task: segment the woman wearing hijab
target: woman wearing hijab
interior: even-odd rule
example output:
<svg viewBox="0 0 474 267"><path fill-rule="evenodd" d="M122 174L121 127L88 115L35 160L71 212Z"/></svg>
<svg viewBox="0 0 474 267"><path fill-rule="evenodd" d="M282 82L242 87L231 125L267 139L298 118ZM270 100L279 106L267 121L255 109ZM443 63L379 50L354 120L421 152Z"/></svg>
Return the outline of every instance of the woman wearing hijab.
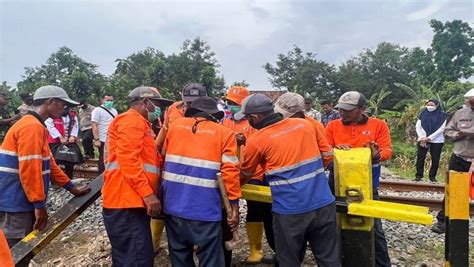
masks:
<svg viewBox="0 0 474 267"><path fill-rule="evenodd" d="M417 143L416 177L414 181L421 181L424 173L424 166L426 155L429 149L432 160L429 174L430 181L435 182L439 164L442 148L444 144L444 131L447 121L447 114L442 111L439 100L433 99L427 101L425 107L422 111L416 124L416 130L418 138Z"/></svg>

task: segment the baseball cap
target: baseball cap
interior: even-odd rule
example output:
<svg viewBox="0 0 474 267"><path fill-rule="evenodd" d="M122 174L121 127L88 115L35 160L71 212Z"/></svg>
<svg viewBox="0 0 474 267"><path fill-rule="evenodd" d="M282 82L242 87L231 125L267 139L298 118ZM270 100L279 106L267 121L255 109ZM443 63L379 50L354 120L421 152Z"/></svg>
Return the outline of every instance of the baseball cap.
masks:
<svg viewBox="0 0 474 267"><path fill-rule="evenodd" d="M349 91L345 93L339 98L338 103L335 108L339 108L345 110L352 110L358 107L366 106L367 104L367 100L365 96L363 94L356 91Z"/></svg>
<svg viewBox="0 0 474 267"><path fill-rule="evenodd" d="M276 113L278 113L282 114L284 118L288 118L299 112L304 110L305 100L302 96L296 93L291 92L287 92L279 97L278 98L275 103L275 107L274 109Z"/></svg>
<svg viewBox="0 0 474 267"><path fill-rule="evenodd" d="M51 85L47 85L39 88L35 91L33 98L34 102L36 100L45 99L56 98L65 101L67 106L75 106L79 105L79 103L70 99L65 90L64 89L57 86Z"/></svg>
<svg viewBox="0 0 474 267"><path fill-rule="evenodd" d="M243 100L248 96L250 95L250 94L247 88L240 86L231 86L227 92L225 99L228 100L232 101L238 104L238 105L242 105Z"/></svg>
<svg viewBox="0 0 474 267"><path fill-rule="evenodd" d="M27 92L23 92L19 94L20 98L23 100L33 99L33 95L31 93Z"/></svg>
<svg viewBox="0 0 474 267"><path fill-rule="evenodd" d="M205 88L201 84L197 83L190 83L186 85L185 85L182 92L182 98L183 102L191 102L196 99L200 97L207 96L207 92Z"/></svg>
<svg viewBox="0 0 474 267"><path fill-rule="evenodd" d="M190 107L186 110L185 115L186 117L190 117L198 112L205 112L205 113L213 115L216 119L221 120L224 116L224 112L218 109L217 103L213 98L206 96L195 99L192 103Z"/></svg>
<svg viewBox="0 0 474 267"><path fill-rule="evenodd" d="M257 113L266 112L274 110L273 104L271 99L263 94L257 93L258 94L253 94L247 97L243 100L241 110L233 115L236 120L240 120L249 114L253 114Z"/></svg>
<svg viewBox="0 0 474 267"><path fill-rule="evenodd" d="M147 98L155 100L157 100L163 104L168 106L172 104L173 102L172 100L166 99L162 97L157 88L148 86L141 86L134 89L128 94L129 102L132 102L143 98Z"/></svg>
<svg viewBox="0 0 474 267"><path fill-rule="evenodd" d="M470 89L464 96L466 98L470 97L474 97L474 88Z"/></svg>

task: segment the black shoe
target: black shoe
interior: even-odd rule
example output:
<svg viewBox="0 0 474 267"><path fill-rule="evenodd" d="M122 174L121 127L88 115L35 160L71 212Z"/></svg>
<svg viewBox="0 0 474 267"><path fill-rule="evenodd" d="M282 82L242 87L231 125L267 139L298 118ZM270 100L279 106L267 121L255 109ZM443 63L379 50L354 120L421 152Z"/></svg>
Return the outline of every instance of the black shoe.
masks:
<svg viewBox="0 0 474 267"><path fill-rule="evenodd" d="M431 230L436 233L441 234L445 233L446 227L445 228L445 223L438 222L436 223L432 226Z"/></svg>
<svg viewBox="0 0 474 267"><path fill-rule="evenodd" d="M421 177L417 177L413 180L417 182L418 182L422 180L422 178Z"/></svg>
<svg viewBox="0 0 474 267"><path fill-rule="evenodd" d="M428 179L432 182L437 182L436 178L435 177L431 177Z"/></svg>

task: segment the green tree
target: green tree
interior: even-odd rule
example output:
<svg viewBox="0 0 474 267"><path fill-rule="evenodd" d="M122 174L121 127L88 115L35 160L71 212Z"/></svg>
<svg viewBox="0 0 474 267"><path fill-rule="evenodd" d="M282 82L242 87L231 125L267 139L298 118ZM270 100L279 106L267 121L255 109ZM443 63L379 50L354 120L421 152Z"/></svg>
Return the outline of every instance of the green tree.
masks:
<svg viewBox="0 0 474 267"><path fill-rule="evenodd" d="M49 84L59 86L65 89L68 93L70 97L76 99L87 98L94 101L98 99L107 81L105 77L97 71L98 66L88 62L75 55L71 49L67 47L61 47L47 59L46 64L36 67L26 67L23 76L23 80L17 84L19 91L34 92L38 87Z"/></svg>
<svg viewBox="0 0 474 267"><path fill-rule="evenodd" d="M442 82L447 81L456 81L461 78L469 78L474 72L474 63L472 59L474 56L474 31L469 25L469 23L458 20L449 21L444 23L434 19L430 21L430 25L433 30L434 34L431 46L433 51L434 61L436 65L437 75Z"/></svg>
<svg viewBox="0 0 474 267"><path fill-rule="evenodd" d="M218 75L218 69L220 66L215 58L215 54L207 43L199 38L195 38L197 39L184 41L181 51L177 54L169 55L166 60L164 87L168 88L175 98L179 99L183 87L190 82L199 82L205 86L210 96L215 96L220 95L224 91L225 85L223 77Z"/></svg>
<svg viewBox="0 0 474 267"><path fill-rule="evenodd" d="M391 92L391 96L384 101L381 108L387 109L394 106L398 102L407 97L407 93L395 86L394 83L399 83L408 84L411 80L410 73L406 66L405 60L409 52L408 48L399 46L400 45L384 42L378 44L375 50L366 49L356 57L354 57L343 64L339 68L334 81L338 91L343 92L354 90L362 92L366 97L370 99L372 95L377 94L384 89Z"/></svg>
<svg viewBox="0 0 474 267"><path fill-rule="evenodd" d="M125 58L116 60L117 65L115 71L111 77L111 93L113 93L115 97L116 107L120 110L125 110L128 106L127 96L132 89L142 85L151 86L159 88L161 94L165 97L169 98L174 96L168 90L162 86L165 78L166 58L162 52L153 48L146 48L145 50L136 52Z"/></svg>
<svg viewBox="0 0 474 267"><path fill-rule="evenodd" d="M305 54L299 47L294 46L293 50L289 51L286 55L280 54L276 57L278 58L274 65L267 63L263 67L270 76L270 81L273 86L281 90L286 90L295 92L305 96L309 95L317 99L326 99L331 98L335 92L335 88L332 81L335 70L334 66L322 61L317 60L315 54L309 52Z"/></svg>

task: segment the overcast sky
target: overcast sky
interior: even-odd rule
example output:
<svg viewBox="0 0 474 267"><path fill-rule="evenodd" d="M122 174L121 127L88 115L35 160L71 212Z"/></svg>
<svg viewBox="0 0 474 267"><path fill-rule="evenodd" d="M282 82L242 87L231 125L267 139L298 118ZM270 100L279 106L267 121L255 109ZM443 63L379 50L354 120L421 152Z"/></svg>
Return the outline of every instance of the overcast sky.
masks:
<svg viewBox="0 0 474 267"><path fill-rule="evenodd" d="M443 21L459 19L469 22L473 27L474 17L473 1L468 0L438 1L381 0L365 1L348 0L306 1L289 0L261 1L248 0L236 1L215 0L211 1L158 1L146 0L136 1L112 0L102 1L72 0L44 1L0 0L0 81L6 80L10 86L20 81L25 67L44 64L48 56L62 46L68 46L79 56L87 61L98 65L101 72L109 76L115 69L115 59L122 58L147 47L153 47L167 54L178 52L184 39L193 39L198 36L209 43L221 66L220 71L228 84L238 80L246 80L254 90L271 88L267 75L262 66L267 62L274 63L278 53L287 53L295 44L303 49L317 54L318 59L337 65L367 48L374 48L379 42L388 41L411 47L420 46L426 48L431 44L432 32L427 22L433 18Z"/></svg>

